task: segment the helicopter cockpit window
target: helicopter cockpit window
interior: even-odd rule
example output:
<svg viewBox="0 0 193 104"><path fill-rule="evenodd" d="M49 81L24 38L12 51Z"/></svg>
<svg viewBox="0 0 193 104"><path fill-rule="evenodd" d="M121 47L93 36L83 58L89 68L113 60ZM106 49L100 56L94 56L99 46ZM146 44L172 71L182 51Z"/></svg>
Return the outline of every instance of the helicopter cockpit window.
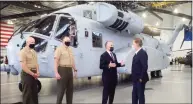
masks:
<svg viewBox="0 0 193 104"><path fill-rule="evenodd" d="M33 37L35 40L35 51L38 52L45 52L47 45L48 42L45 40L37 37ZM24 48L26 44L26 40L22 45L21 49L23 49L23 46Z"/></svg>
<svg viewBox="0 0 193 104"><path fill-rule="evenodd" d="M43 35L49 36L52 34L50 33L53 27L55 20L56 16L54 15L50 15L52 16L45 17L37 20L28 25L23 32L30 32L39 33Z"/></svg>
<svg viewBox="0 0 193 104"><path fill-rule="evenodd" d="M34 37L35 41L35 48L36 52L45 52L47 45L48 42L45 40L40 38Z"/></svg>
<svg viewBox="0 0 193 104"><path fill-rule="evenodd" d="M102 34L101 33L93 32L92 33L92 39L93 47L102 48Z"/></svg>
<svg viewBox="0 0 193 104"><path fill-rule="evenodd" d="M61 17L58 25L55 38L60 41L62 41L63 37L65 36L69 36L71 40L71 46L76 47L77 47L77 39L76 30L76 26L75 22L72 18L66 17Z"/></svg>

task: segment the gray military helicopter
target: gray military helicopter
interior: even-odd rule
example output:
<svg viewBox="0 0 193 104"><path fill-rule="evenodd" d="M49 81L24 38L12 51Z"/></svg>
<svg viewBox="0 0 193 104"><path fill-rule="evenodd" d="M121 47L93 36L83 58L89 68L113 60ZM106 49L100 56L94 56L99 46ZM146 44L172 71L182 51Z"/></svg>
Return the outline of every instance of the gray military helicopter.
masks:
<svg viewBox="0 0 193 104"><path fill-rule="evenodd" d="M75 59L76 66L78 70L77 74L78 78L84 77L88 77L101 75L102 71L99 68L99 60L100 56L105 50L104 43L108 40L113 40L115 48L115 52L119 61L123 60L125 64L125 67L118 68L118 73L123 74L121 73L131 74L131 69L132 59L135 52L131 46L132 42L135 37L140 37L143 41L144 44L143 49L147 50L148 58L148 70L149 72L161 70L167 68L169 65L169 59L170 53L172 49L173 44L180 31L183 29L184 25L183 24L177 25L171 37L168 42L164 42L156 39L151 36L157 36L157 32L152 31L151 29L145 26L141 17L132 12L126 12L119 10L113 5L106 3L97 2L93 4L84 4L66 8L58 10L33 21L17 30L14 34L10 39L7 46L7 53L8 63L6 66L5 64L1 65L1 71L10 71L13 75L17 75L22 71L20 64L18 55L21 48L25 45L25 41L27 37L32 36L34 37L36 42L35 49L38 55L38 61L39 65L40 77L44 77L51 78L55 77L54 70L54 52L57 46L61 45L62 38L66 35L70 35L71 39L71 46L73 47L73 51ZM40 92L41 86L40 81L39 81L38 87ZM21 87L22 83L19 83L20 89L22 91Z"/></svg>

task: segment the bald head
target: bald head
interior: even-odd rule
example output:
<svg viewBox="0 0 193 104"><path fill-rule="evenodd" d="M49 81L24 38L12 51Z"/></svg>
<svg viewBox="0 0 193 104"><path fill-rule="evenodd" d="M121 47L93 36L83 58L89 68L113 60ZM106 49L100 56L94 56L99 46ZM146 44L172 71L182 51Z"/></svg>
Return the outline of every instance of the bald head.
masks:
<svg viewBox="0 0 193 104"><path fill-rule="evenodd" d="M35 43L35 39L32 37L28 37L26 40L26 46L29 47L30 47L31 43L33 46Z"/></svg>
<svg viewBox="0 0 193 104"><path fill-rule="evenodd" d="M66 42L70 42L70 38L67 36L66 35L63 39L63 43Z"/></svg>
<svg viewBox="0 0 193 104"><path fill-rule="evenodd" d="M32 37L28 37L26 40L27 43L35 43L35 39Z"/></svg>

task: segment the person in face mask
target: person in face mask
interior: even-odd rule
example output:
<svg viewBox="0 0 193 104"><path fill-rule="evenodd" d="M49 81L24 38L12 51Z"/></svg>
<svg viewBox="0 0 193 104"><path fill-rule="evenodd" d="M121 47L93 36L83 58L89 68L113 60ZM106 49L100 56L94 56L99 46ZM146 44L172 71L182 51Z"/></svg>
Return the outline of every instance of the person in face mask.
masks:
<svg viewBox="0 0 193 104"><path fill-rule="evenodd" d="M109 101L109 104L112 104L114 99L115 90L117 83L117 67L120 67L125 66L123 62L123 61L120 63L117 62L117 58L115 53L113 53L114 48L113 43L114 42L108 41L105 44L106 50L107 51L103 53L100 58L100 64L99 68L103 70L102 77L103 84L104 88L103 89L102 104L107 104L107 101Z"/></svg>
<svg viewBox="0 0 193 104"><path fill-rule="evenodd" d="M35 45L35 41L33 37L28 37L26 41L26 45L20 52L20 61L22 68L21 77L23 92L23 104L38 104L38 95L37 82L36 80L39 76L39 67L37 59L37 54L34 49Z"/></svg>
<svg viewBox="0 0 193 104"><path fill-rule="evenodd" d="M57 103L55 104L62 104L62 103L64 92L66 92L66 103L68 104L72 104L73 94L73 70L76 78L77 73L76 75L77 71L75 65L74 58L72 50L70 46L70 38L67 36L66 35L63 39L63 45L62 45L58 47L57 48L55 52L54 59L55 61L54 65L55 76L57 80L58 93L57 94Z"/></svg>

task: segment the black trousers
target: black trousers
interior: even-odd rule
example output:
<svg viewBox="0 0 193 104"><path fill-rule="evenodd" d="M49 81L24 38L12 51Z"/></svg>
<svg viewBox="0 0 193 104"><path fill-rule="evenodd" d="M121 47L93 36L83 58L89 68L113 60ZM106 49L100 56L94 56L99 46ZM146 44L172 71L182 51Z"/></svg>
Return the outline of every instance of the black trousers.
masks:
<svg viewBox="0 0 193 104"><path fill-rule="evenodd" d="M113 103L115 92L116 87L117 83L117 78L116 77L112 78L103 77L102 79L103 81L103 88L104 86L103 90L102 103L103 104L107 104L108 99L109 100L109 104L113 104Z"/></svg>
<svg viewBox="0 0 193 104"><path fill-rule="evenodd" d="M146 82L141 82L137 81L139 82L133 82L133 86L132 97L132 104L141 104L145 104L145 96L144 91L145 93L145 88ZM139 100L139 103L138 102Z"/></svg>
<svg viewBox="0 0 193 104"><path fill-rule="evenodd" d="M64 93L66 93L66 100L67 104L72 104L73 94L73 75L72 68L70 67L58 67L58 73L59 73L61 77L62 78L57 81L57 85L58 89L56 90L58 90L57 97L57 103L55 104L62 104L62 100L63 100Z"/></svg>
<svg viewBox="0 0 193 104"><path fill-rule="evenodd" d="M21 77L23 91L22 95L23 99L23 104L38 104L38 93L37 84L37 80L32 76L28 74L23 71L22 70ZM37 71L33 70L31 70L35 73Z"/></svg>

